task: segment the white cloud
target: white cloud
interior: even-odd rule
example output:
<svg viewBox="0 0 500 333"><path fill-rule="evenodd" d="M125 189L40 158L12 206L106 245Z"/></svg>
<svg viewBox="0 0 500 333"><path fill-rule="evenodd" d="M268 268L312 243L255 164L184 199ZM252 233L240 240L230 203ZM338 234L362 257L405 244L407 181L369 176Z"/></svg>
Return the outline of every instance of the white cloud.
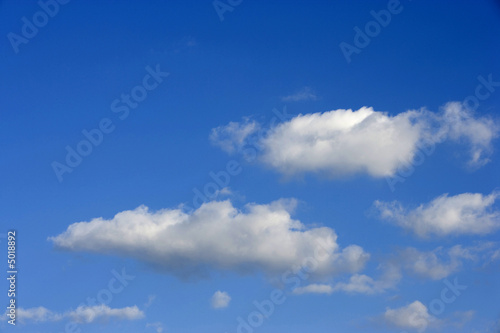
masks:
<svg viewBox="0 0 500 333"><path fill-rule="evenodd" d="M245 145L247 138L256 132L260 129L260 125L257 122L246 119L243 123L231 122L227 125L213 128L209 137L210 141L215 145L220 147L223 150L228 153L233 153L240 150Z"/></svg>
<svg viewBox="0 0 500 333"><path fill-rule="evenodd" d="M95 306L79 306L76 310L66 313L65 316L76 322L81 323L91 323L97 320L101 319L112 318L126 320L133 320L140 319L144 317L144 313L136 306L122 308L118 308L114 309L109 307L105 305L99 305Z"/></svg>
<svg viewBox="0 0 500 333"><path fill-rule="evenodd" d="M341 282L337 283L333 289L335 291L343 291L349 293L354 293L371 294L382 291L377 285L376 281L372 278L366 275L362 274L356 274L350 277L348 283Z"/></svg>
<svg viewBox="0 0 500 333"><path fill-rule="evenodd" d="M472 113L457 102L446 104L440 113L434 113L424 110L411 110L392 116L384 112L375 111L370 107L363 107L356 111L349 109L341 109L320 113L299 115L268 130L260 137L255 145L262 151L259 158L261 162L276 169L287 176L307 172L324 173L333 177L364 173L377 177L387 177L394 176L398 169L410 165L419 147L425 144L431 146L446 140L463 143L469 147L470 155L469 166L481 166L488 162L488 156L492 149L491 141L498 136L498 125L488 118L474 118ZM242 124L234 123L212 130L212 137L218 137L214 133L228 133L219 145L227 151L233 151L244 144L246 138L256 125L247 121Z"/></svg>
<svg viewBox="0 0 500 333"><path fill-rule="evenodd" d="M370 295L379 294L391 289L395 288L402 278L402 274L403 270L419 277L435 280L439 280L445 278L458 271L463 267L464 261L475 262L483 262L487 265L496 259L500 252L497 248L497 243L491 242L480 242L478 245L466 247L459 245L446 249L439 247L431 251L420 251L411 247L399 251L393 256L377 268L383 273L376 279L364 274L352 274L347 281L342 281L331 284L312 284L294 289L293 293L298 295L310 293L323 294L331 294L337 292L344 292L350 294L361 294Z"/></svg>
<svg viewBox="0 0 500 333"><path fill-rule="evenodd" d="M428 203L419 205L416 209L410 209L404 208L399 202L395 201L389 203L377 201L374 204L379 211L382 219L388 220L408 230L412 231L420 237L424 237L433 234L438 236L466 234L487 234L492 232L500 227L500 211L496 210L493 206L500 192L495 191L489 195L485 195L478 193L465 193L449 197L448 194L444 194L434 199Z"/></svg>
<svg viewBox="0 0 500 333"><path fill-rule="evenodd" d="M303 294L311 293L322 294L330 294L334 291L332 287L332 286L325 284L312 284L302 287L298 287L293 290L293 293L298 295Z"/></svg>
<svg viewBox="0 0 500 333"><path fill-rule="evenodd" d="M282 97L281 100L284 102L293 102L309 100L315 100L318 98L317 97L310 87L305 87L293 94Z"/></svg>
<svg viewBox="0 0 500 333"><path fill-rule="evenodd" d="M371 295L381 293L395 286L401 279L401 274L399 268L393 265L388 264L378 267L385 270L380 279L376 280L364 274L355 274L351 276L347 282L339 282L334 285L322 284L311 284L303 287L299 287L293 290L293 294L319 293L320 294L329 294L340 291L352 294L355 293Z"/></svg>
<svg viewBox="0 0 500 333"><path fill-rule="evenodd" d="M337 110L328 112L300 115L282 124L271 130L267 137L263 139L264 152L262 159L265 163L279 170L285 174L294 174L308 171L317 172L325 172L332 175L341 175L365 172L378 177L391 175L398 166L411 159L413 152L413 148L419 140L419 129L412 124L408 113L394 117L389 117L383 113L375 111L371 108L362 108L358 111L346 110Z"/></svg>
<svg viewBox="0 0 500 333"><path fill-rule="evenodd" d="M91 323L97 320L111 319L130 320L140 319L144 317L144 313L136 306L121 308L111 308L105 305L99 305L95 306L80 306L75 310L68 311L64 313L56 313L44 307L28 308L29 309L19 308L17 312L18 319L22 322L36 322L34 323L59 321L63 319L69 319L78 323Z"/></svg>
<svg viewBox="0 0 500 333"><path fill-rule="evenodd" d="M296 200L281 200L268 204L248 204L243 211L235 208L229 200L205 203L192 213L186 213L179 209L166 209L151 213L145 205L131 211L125 211L117 214L111 219L96 218L88 222L81 222L70 225L64 233L50 239L59 248L71 251L83 251L131 257L141 261L146 261L162 271L185 277L206 275L215 269L222 270L229 270L245 273L260 271L273 276L284 272L294 266L300 266L308 259L315 258L319 252L327 254L317 261L317 267L314 272L316 276L344 272L355 272L362 269L369 256L362 248L353 244L341 250L336 242L337 236L333 230L327 227L307 228L299 221L291 218L291 214L296 204Z"/></svg>
<svg viewBox="0 0 500 333"><path fill-rule="evenodd" d="M415 301L415 302L403 307L395 309L387 309L383 316L383 318L388 325L402 329L406 329L415 330L419 332L425 331L430 324L436 320L436 318L429 314L426 306L419 301Z"/></svg>
<svg viewBox="0 0 500 333"><path fill-rule="evenodd" d="M479 167L489 162L488 154L492 151L491 141L498 136L499 126L493 120L486 118L474 118L471 113L464 109L462 105L458 103L449 103L444 107L443 126L441 132L448 136L451 141L464 141L468 143L470 147L470 156L469 165L473 167Z"/></svg>
<svg viewBox="0 0 500 333"><path fill-rule="evenodd" d="M400 252L399 259L403 266L412 273L418 276L435 280L440 280L456 272L462 267L464 259L472 260L476 260L477 258L476 254L483 249L476 247L472 247L464 248L458 244L446 251L441 247L429 252L421 252L414 248L408 248Z"/></svg>
<svg viewBox="0 0 500 333"><path fill-rule="evenodd" d="M333 287L333 291L342 291L347 293L374 294L382 293L388 289L394 288L401 279L401 273L399 268L391 264L385 264L382 268L384 272L381 277L377 280L363 274L355 274L351 276L348 282L339 282Z"/></svg>
<svg viewBox="0 0 500 333"><path fill-rule="evenodd" d="M224 308L228 306L231 300L231 298L227 292L223 292L219 290L214 293L211 299L211 304L212 308L216 309L220 308Z"/></svg>
<svg viewBox="0 0 500 333"><path fill-rule="evenodd" d="M37 323L41 322L54 321L58 321L64 318L63 314L58 314L51 311L44 307L36 307L34 308L27 308L29 309L19 308L17 310L17 318L22 322L26 322L31 321Z"/></svg>

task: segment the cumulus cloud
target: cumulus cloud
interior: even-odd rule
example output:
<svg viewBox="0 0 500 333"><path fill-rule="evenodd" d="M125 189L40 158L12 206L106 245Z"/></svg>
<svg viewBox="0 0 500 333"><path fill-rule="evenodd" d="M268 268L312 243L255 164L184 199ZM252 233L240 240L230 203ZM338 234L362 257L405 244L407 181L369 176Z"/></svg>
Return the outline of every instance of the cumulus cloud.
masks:
<svg viewBox="0 0 500 333"><path fill-rule="evenodd" d="M18 319L22 322L34 322L34 323L59 321L63 319L69 319L78 323L91 323L98 320L114 319L123 320L136 320L144 317L144 313L136 306L121 308L111 308L105 305L98 305L94 306L80 306L74 310L68 311L64 313L60 313L54 312L44 307L38 307L25 309L20 307L17 311Z"/></svg>
<svg viewBox="0 0 500 333"><path fill-rule="evenodd" d="M410 165L420 147L424 145L431 146L446 141L459 142L465 144L470 150L469 166L481 166L489 161L488 157L492 150L491 141L498 136L498 125L490 118L475 118L472 112L459 103L447 103L438 114L425 110L410 110L393 116L384 112L376 111L370 107L363 107L358 110L340 109L321 113L301 114L268 130L258 140L257 145L261 152L259 158L261 162L287 175L301 174L307 172L322 173L335 177L363 173L376 177L390 177L395 175L398 169ZM225 150L234 151L234 147L243 145L247 134L255 127L246 122L242 124L234 123L212 130L212 138L218 132L239 133L233 140L229 134L220 144Z"/></svg>
<svg viewBox="0 0 500 333"><path fill-rule="evenodd" d="M388 325L391 326L402 329L417 330L415 331L421 332L425 331L430 324L436 320L436 318L429 314L427 307L419 301L415 301L415 302L403 307L395 309L387 309L385 313L383 314L383 318Z"/></svg>
<svg viewBox="0 0 500 333"><path fill-rule="evenodd" d="M421 237L425 237L432 234L439 236L467 234L488 234L498 229L500 225L500 211L494 207L495 202L500 192L495 191L488 195L484 195L479 193L465 193L449 197L448 194L444 194L434 199L428 203L422 204L413 209L404 208L402 204L397 201L388 202L375 201L374 205L380 213L381 218L392 222L416 234Z"/></svg>
<svg viewBox="0 0 500 333"><path fill-rule="evenodd" d="M282 97L281 100L284 102L295 102L300 101L313 100L313 101L317 99L317 97L313 91L310 87L305 87L293 94Z"/></svg>
<svg viewBox="0 0 500 333"><path fill-rule="evenodd" d="M299 221L291 218L291 214L296 204L296 200L281 200L268 204L247 204L243 210L235 209L230 200L207 202L191 213L184 212L180 209L166 209L151 213L146 206L141 206L134 210L120 212L110 219L96 218L88 222L81 222L70 225L65 232L49 239L59 248L70 251L83 251L131 257L144 261L165 272L174 274L182 277L205 276L213 270L232 270L240 273L263 272L270 276L276 276L295 266L300 266L309 259L319 257L318 253L323 253L317 263L314 275L319 276L343 272L353 272L362 269L369 256L360 246L351 245L341 249L337 243L337 236L333 230L327 227L308 228Z"/></svg>
<svg viewBox="0 0 500 333"><path fill-rule="evenodd" d="M231 298L227 292L224 292L219 290L214 293L211 299L211 307L215 309L224 308L228 306L231 300Z"/></svg>

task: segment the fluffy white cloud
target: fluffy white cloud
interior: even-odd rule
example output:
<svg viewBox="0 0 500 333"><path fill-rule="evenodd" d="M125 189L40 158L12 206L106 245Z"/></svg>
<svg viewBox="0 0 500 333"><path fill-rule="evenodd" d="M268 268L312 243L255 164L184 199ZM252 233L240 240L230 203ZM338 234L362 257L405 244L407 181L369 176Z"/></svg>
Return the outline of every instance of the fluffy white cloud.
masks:
<svg viewBox="0 0 500 333"><path fill-rule="evenodd" d="M318 98L310 87L305 87L293 94L282 97L281 100L285 102L293 102L311 100L315 100Z"/></svg>
<svg viewBox="0 0 500 333"><path fill-rule="evenodd" d="M411 113L405 113L391 118L382 112L376 112L371 108L362 108L356 111L348 110L337 110L328 112L300 115L272 129L262 142L264 149L262 160L267 164L279 170L285 174L301 173L306 171L325 172L334 175L339 175L366 172L377 177L392 175L397 167L412 158L414 148L419 139L419 132L418 125L413 125L411 121Z"/></svg>
<svg viewBox="0 0 500 333"><path fill-rule="evenodd" d="M212 308L218 309L219 308L224 308L228 306L231 300L231 298L227 292L223 292L219 290L215 292L211 299L211 304Z"/></svg>
<svg viewBox="0 0 500 333"><path fill-rule="evenodd" d="M369 107L363 107L356 111L349 109L340 109L321 113L301 114L268 130L254 145L262 150L259 160L284 174L289 175L311 172L323 173L335 177L360 173L365 173L375 177L389 177L395 175L398 169L409 165L421 145L432 145L448 140L465 143L469 147L471 156L469 162L470 166L479 166L488 162L488 154L492 151L491 142L498 134L498 126L489 118L475 118L470 111L464 108L461 103L447 103L439 114L423 110L411 110L392 116L384 112L375 111ZM242 124L234 123L214 129L211 138L218 138L214 133L232 133L217 141L226 150L235 151L234 146L243 146L246 138L255 126L246 122Z"/></svg>
<svg viewBox="0 0 500 333"><path fill-rule="evenodd" d="M403 207L401 203L394 201L390 203L375 201L374 205L379 210L381 218L392 222L408 230L412 231L419 236L423 237L433 234L440 236L455 234L485 234L493 232L500 227L500 211L494 208L494 204L500 192L494 192L489 195L485 195L478 193L465 193L449 197L448 194L444 194L425 204L420 205L414 209L408 209Z"/></svg>
<svg viewBox="0 0 500 333"><path fill-rule="evenodd" d="M72 310L64 313L59 313L51 311L44 307L38 307L25 309L20 307L17 311L18 319L22 322L33 322L37 323L42 322L47 322L58 321L64 319L69 319L78 323L91 323L97 320L113 319L126 320L136 320L144 317L144 313L136 306L121 308L111 308L105 305L98 305L94 306L79 306L76 310Z"/></svg>
<svg viewBox="0 0 500 333"><path fill-rule="evenodd" d="M426 306L419 301L415 301L415 302L403 307L395 309L387 309L383 316L383 318L387 324L398 328L415 330L419 332L422 332L426 330L430 323L436 320L436 318L429 314Z"/></svg>
<svg viewBox="0 0 500 333"><path fill-rule="evenodd" d="M337 236L333 230L327 227L307 228L299 221L291 218L291 214L296 204L295 200L281 200L268 204L248 204L243 211L235 208L229 200L205 203L192 213L186 213L179 209L166 209L151 213L147 207L142 206L134 210L121 212L109 220L98 218L89 221L71 224L64 233L51 238L57 248L73 251L84 251L133 257L141 261L145 261L166 272L185 277L205 275L214 269L231 270L244 273L262 271L269 275L281 274L292 267L302 265L310 259L319 258L314 272L316 276L344 272L354 272L362 269L369 256L362 248L353 244L341 250L336 242Z"/></svg>

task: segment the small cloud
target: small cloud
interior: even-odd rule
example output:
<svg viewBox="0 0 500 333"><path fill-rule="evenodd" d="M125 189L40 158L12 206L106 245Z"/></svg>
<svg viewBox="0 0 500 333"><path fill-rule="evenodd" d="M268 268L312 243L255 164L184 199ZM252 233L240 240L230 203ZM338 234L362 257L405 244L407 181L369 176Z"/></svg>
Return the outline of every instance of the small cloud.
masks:
<svg viewBox="0 0 500 333"><path fill-rule="evenodd" d="M333 286L322 284L312 284L302 287L294 288L293 293L298 295L303 294L311 293L320 294L330 294L334 291L332 287Z"/></svg>
<svg viewBox="0 0 500 333"><path fill-rule="evenodd" d="M232 195L233 193L229 187L225 187L219 190L216 190L214 197L218 198L222 196L223 196L227 197Z"/></svg>
<svg viewBox="0 0 500 333"><path fill-rule="evenodd" d="M217 291L216 291L212 297L211 300L211 304L212 308L216 309L220 308L224 308L228 306L231 300L231 298L227 292Z"/></svg>
<svg viewBox="0 0 500 333"><path fill-rule="evenodd" d="M154 328L157 333L162 333L163 331L163 324L160 322L156 322L152 323L148 323L146 324L146 328L150 328L148 327Z"/></svg>
<svg viewBox="0 0 500 333"><path fill-rule="evenodd" d="M424 332L431 323L437 321L437 319L428 313L427 307L419 301L416 301L408 305L400 308L394 309L388 308L382 317L386 323L390 326L402 329L414 330L418 332Z"/></svg>
<svg viewBox="0 0 500 333"><path fill-rule="evenodd" d="M232 122L224 126L220 126L216 128L213 128L209 137L211 143L220 148L224 151L228 153L233 153L240 150L246 143L248 137L260 129L260 125L256 122L245 119L244 123Z"/></svg>
<svg viewBox="0 0 500 333"><path fill-rule="evenodd" d="M352 294L356 293L370 295L384 292L388 289L394 288L401 278L401 273L398 267L391 265L383 265L381 267L384 271L379 279L375 280L367 275L361 274L353 274L347 282L339 282L334 285L318 284L312 284L294 289L293 294L304 294L308 293L325 294L330 294L339 291Z"/></svg>
<svg viewBox="0 0 500 333"><path fill-rule="evenodd" d="M147 302L144 305L145 308L149 308L152 304L156 298L156 295L149 295L148 298Z"/></svg>
<svg viewBox="0 0 500 333"><path fill-rule="evenodd" d="M311 100L317 100L317 96L316 95L312 90L312 89L308 87L305 87L293 94L282 97L281 100L284 102L293 102Z"/></svg>
<svg viewBox="0 0 500 333"><path fill-rule="evenodd" d="M341 291L352 294L356 293L369 295L382 293L389 289L394 288L401 279L401 272L396 266L388 265L385 270L380 279L376 280L364 274L355 274L351 276L348 282L339 282L334 286L333 291Z"/></svg>

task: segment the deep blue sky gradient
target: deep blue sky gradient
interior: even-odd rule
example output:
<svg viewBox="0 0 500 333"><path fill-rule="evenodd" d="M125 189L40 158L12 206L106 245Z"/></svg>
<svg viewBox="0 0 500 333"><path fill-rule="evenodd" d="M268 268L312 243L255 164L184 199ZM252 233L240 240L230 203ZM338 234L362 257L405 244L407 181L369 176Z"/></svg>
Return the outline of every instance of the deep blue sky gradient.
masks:
<svg viewBox="0 0 500 333"><path fill-rule="evenodd" d="M474 93L480 75L500 81L500 5L495 1L449 1L401 0L403 9L348 65L339 47L340 42L353 43L355 26L363 27L372 18L369 11L385 9L388 1L244 1L221 22L210 1L70 1L16 54L6 36L9 32L20 33L23 15L29 18L40 9L35 1L0 1L0 93L0 169L1 233L12 227L19 231L19 302L26 308L40 306L63 312L80 304L103 288L112 276L111 270L125 268L137 278L109 304L113 307L143 306L149 295L157 295L153 305L146 310L147 322L162 321L167 332L236 332L236 318L252 311L252 301L264 299L273 288L263 277L216 273L214 278L190 283L153 271L130 259L84 254L57 252L46 238L63 232L69 224L101 216L106 218L143 204L154 210L192 203L194 187L200 189L211 180L207 173L223 170L231 157L210 144L208 137L212 128L250 116L266 124L272 119L274 108L296 114L366 106L393 114L424 107L435 112L448 101L461 101ZM498 235L422 241L370 216L370 208L374 200L398 200L415 206L443 193L458 194L466 192L490 193L498 184L499 152L493 152L491 163L473 173L465 168L464 147L443 144L392 193L385 180L360 176L334 181L312 175L290 180L258 164L243 163L243 173L231 178L230 188L239 195L233 202L240 207L248 202L266 203L284 197L295 197L301 201L295 217L307 224L317 223L336 229L340 245L359 244L373 255L366 272L376 275L377 260L399 247L414 246L425 251L457 244L472 245L477 240L498 240ZM441 281L404 280L395 292L378 296L336 294L329 296L307 295L289 298L258 332L372 332L373 326L365 319L419 298L424 304L437 296L443 287ZM470 289L444 313L476 309L477 315L468 328L484 329L500 316L498 271L491 273L464 270L458 276ZM80 131L96 128L103 117L111 119L116 128L60 183L51 166L52 161L64 162L66 145L73 147L84 138ZM171 74L123 121L110 108L111 102L142 82L147 66L157 66ZM143 321L85 325L82 332L154 332ZM10 327L0 324L1 332L63 332L65 322ZM233 299L230 307L219 312L209 308L209 297L218 289L229 291ZM477 114L498 116L500 89L479 105ZM315 101L284 102L280 99L305 87L311 87L319 98Z"/></svg>

